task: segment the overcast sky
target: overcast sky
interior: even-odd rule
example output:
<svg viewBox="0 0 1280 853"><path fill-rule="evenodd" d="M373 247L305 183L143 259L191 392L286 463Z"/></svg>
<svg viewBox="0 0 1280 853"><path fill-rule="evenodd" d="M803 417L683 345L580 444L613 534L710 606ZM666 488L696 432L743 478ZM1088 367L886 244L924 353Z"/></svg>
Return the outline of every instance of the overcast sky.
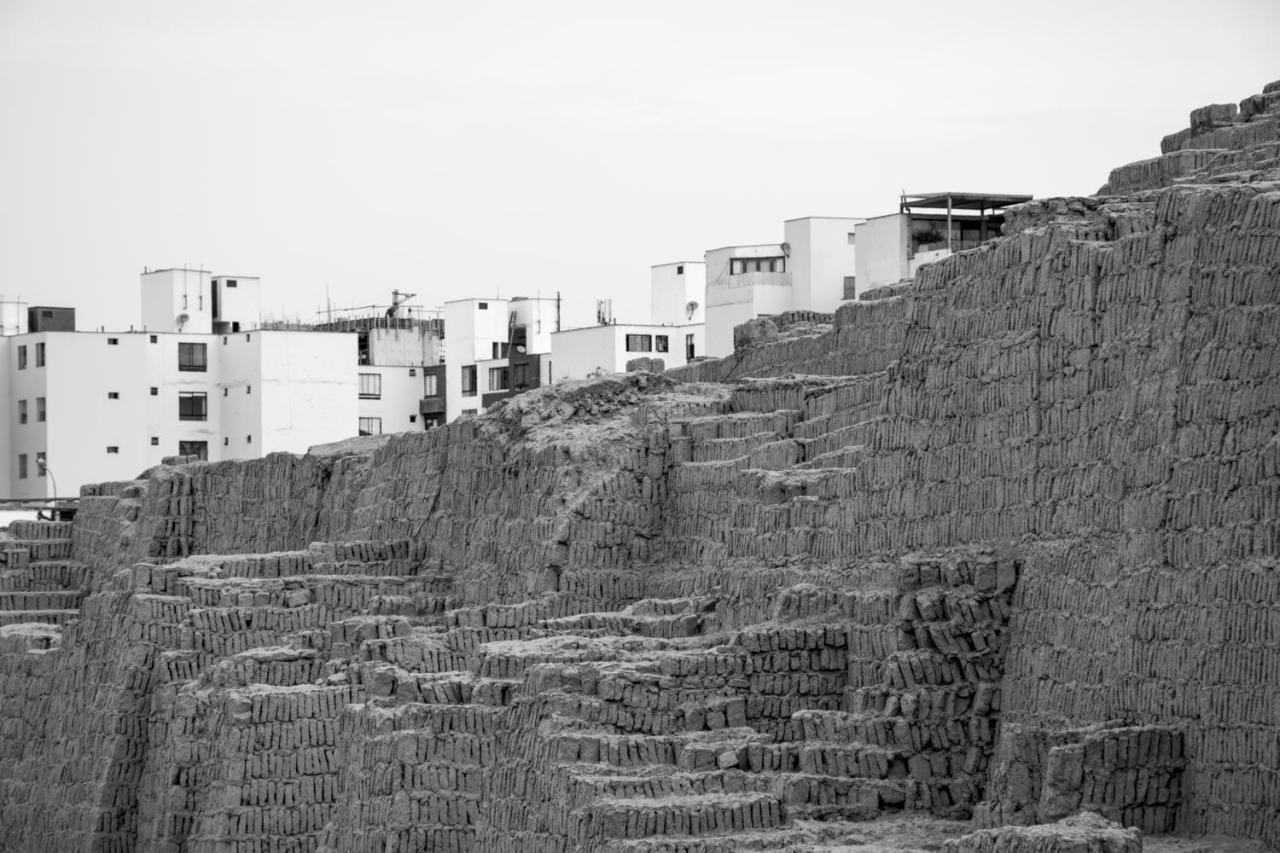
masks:
<svg viewBox="0 0 1280 853"><path fill-rule="evenodd" d="M0 0L0 294L35 304L76 305L81 328L138 323L138 275L144 267L200 265L217 273L263 276L265 313L313 320L328 290L335 306L387 303L393 288L414 291L428 308L461 296L554 294L585 300L612 296L619 320L647 320L649 265L701 257L708 247L782 240L782 220L805 215L873 216L894 211L900 191L975 190L1053 195L1092 193L1116 165L1157 155L1160 137L1184 127L1191 107L1244 98L1280 75L1280 3L1270 0L1053 2L653 1L368 2L205 0Z"/></svg>

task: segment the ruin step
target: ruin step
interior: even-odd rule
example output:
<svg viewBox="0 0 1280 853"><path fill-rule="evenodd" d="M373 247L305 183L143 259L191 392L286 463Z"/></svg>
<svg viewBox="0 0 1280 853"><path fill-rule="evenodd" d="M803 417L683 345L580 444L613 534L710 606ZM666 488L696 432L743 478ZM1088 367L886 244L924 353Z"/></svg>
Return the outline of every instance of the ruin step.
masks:
<svg viewBox="0 0 1280 853"><path fill-rule="evenodd" d="M623 839L611 840L596 848L601 853L735 853L739 851L775 851L779 853L788 853L797 849L797 845L811 841L811 836L805 831L792 828L711 836L669 835L636 839ZM894 853L912 853L912 851L894 851Z"/></svg>
<svg viewBox="0 0 1280 853"><path fill-rule="evenodd" d="M80 609L58 609L56 610L40 610L0 611L0 626L30 623L38 623L62 625L80 616Z"/></svg>
<svg viewBox="0 0 1280 853"><path fill-rule="evenodd" d="M72 546L72 541L69 537L60 539L20 539L10 540L3 543L6 549L24 550L28 552L28 558L31 562L51 560L65 560L71 558Z"/></svg>
<svg viewBox="0 0 1280 853"><path fill-rule="evenodd" d="M66 560L29 563L19 568L0 569L0 591L76 590L85 586L87 578L87 567L81 562Z"/></svg>
<svg viewBox="0 0 1280 853"><path fill-rule="evenodd" d="M788 825L786 809L776 796L760 793L673 796L641 799L604 798L583 809L575 810L581 821L582 836L627 839L658 835L683 835L694 836L723 835L783 827Z"/></svg>
<svg viewBox="0 0 1280 853"><path fill-rule="evenodd" d="M74 610L78 610L85 593L78 590L42 590L38 591L0 591L0 611Z"/></svg>
<svg viewBox="0 0 1280 853"><path fill-rule="evenodd" d="M10 535L16 540L44 540L53 539L70 540L73 522L69 521L50 521L26 519L19 519L10 522L8 529Z"/></svg>

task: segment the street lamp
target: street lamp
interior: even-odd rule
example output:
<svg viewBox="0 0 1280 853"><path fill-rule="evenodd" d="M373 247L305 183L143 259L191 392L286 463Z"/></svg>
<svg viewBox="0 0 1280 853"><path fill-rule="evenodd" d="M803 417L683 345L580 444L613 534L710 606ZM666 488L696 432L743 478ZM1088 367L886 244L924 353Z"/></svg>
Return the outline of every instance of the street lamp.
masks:
<svg viewBox="0 0 1280 853"><path fill-rule="evenodd" d="M47 464L46 458L44 454L38 454L36 460L37 465L40 470L42 475L48 475L52 488L52 497L56 498L57 494L56 479L51 469Z"/></svg>

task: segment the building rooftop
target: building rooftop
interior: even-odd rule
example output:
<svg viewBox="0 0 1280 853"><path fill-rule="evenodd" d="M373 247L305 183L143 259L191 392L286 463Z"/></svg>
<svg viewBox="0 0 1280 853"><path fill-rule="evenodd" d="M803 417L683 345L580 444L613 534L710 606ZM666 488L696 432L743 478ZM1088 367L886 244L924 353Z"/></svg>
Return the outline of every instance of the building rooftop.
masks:
<svg viewBox="0 0 1280 853"><path fill-rule="evenodd" d="M900 205L900 211L906 211L912 208L968 210L993 210L1029 201L1033 198L1031 195L1019 194L980 193L945 191L920 194L903 194Z"/></svg>

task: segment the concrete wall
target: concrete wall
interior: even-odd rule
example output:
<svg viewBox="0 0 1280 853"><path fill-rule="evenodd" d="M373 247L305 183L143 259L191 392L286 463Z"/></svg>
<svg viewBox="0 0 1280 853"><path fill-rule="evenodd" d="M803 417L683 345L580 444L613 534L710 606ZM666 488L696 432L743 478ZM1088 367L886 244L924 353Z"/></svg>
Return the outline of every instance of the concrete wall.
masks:
<svg viewBox="0 0 1280 853"><path fill-rule="evenodd" d="M259 277L249 276L220 276L213 277L211 285L218 293L218 321L231 324L238 323L240 332L248 331L259 327L261 323L261 283ZM228 282L235 282L234 286L229 286ZM229 325L226 330L232 331Z"/></svg>
<svg viewBox="0 0 1280 853"><path fill-rule="evenodd" d="M790 245L789 269L794 293L791 307L797 310L832 312L843 300L843 282L845 277L855 275L855 245L851 238L861 219L836 217L807 217L784 222L785 241Z"/></svg>
<svg viewBox="0 0 1280 853"><path fill-rule="evenodd" d="M897 283L910 277L911 273L908 267L908 255L910 248L908 229L909 216L901 214L891 214L870 219L855 228L857 251L855 260L856 278L856 290L859 295L868 290Z"/></svg>
<svg viewBox="0 0 1280 853"><path fill-rule="evenodd" d="M731 274L731 261L736 258L755 258L783 255L780 244L762 245L727 247L706 252L706 355L717 357L728 355L733 351L733 329L735 325L763 314L777 313L794 307L790 272L756 272Z"/></svg>
<svg viewBox="0 0 1280 853"><path fill-rule="evenodd" d="M688 324L681 326L642 324L597 326L563 332L554 337L552 358L555 380L586 378L594 372L613 373L625 371L627 361L637 358L648 357L662 360L666 368L679 367L688 363L685 354L686 334L694 335L695 355L700 354L705 346L704 326L700 324ZM627 346L627 335L638 335L650 336L652 349L648 351L628 351ZM667 351L658 351L658 335L667 338Z"/></svg>
<svg viewBox="0 0 1280 853"><path fill-rule="evenodd" d="M381 396L377 399L358 398L358 418L374 417L382 419L382 433L392 433L423 429L419 412L419 404L424 395L424 366L391 366L365 365L359 367L358 374L374 374L380 377Z"/></svg>
<svg viewBox="0 0 1280 853"><path fill-rule="evenodd" d="M268 390L264 386L262 373L264 333L242 332L222 336L217 339L220 365L216 403L220 410L221 439L216 441L216 458L211 445L211 458L226 459L254 458L262 453L263 419L263 399Z"/></svg>
<svg viewBox="0 0 1280 853"><path fill-rule="evenodd" d="M208 334L212 332L213 311L210 273L202 270L170 269L141 274L141 319L144 329L151 331L180 331L197 334ZM182 314L187 314L187 320L179 326L177 319Z"/></svg>
<svg viewBox="0 0 1280 853"><path fill-rule="evenodd" d="M254 332L262 337L262 434L260 454L288 450L297 452L309 446L340 440L355 435L358 421L356 336L343 333Z"/></svg>
<svg viewBox="0 0 1280 853"><path fill-rule="evenodd" d="M659 325L667 324L671 325L696 324L705 322L706 293L706 263L694 261L684 261L651 266L651 301L650 322ZM692 301L698 304L691 314L687 307Z"/></svg>

